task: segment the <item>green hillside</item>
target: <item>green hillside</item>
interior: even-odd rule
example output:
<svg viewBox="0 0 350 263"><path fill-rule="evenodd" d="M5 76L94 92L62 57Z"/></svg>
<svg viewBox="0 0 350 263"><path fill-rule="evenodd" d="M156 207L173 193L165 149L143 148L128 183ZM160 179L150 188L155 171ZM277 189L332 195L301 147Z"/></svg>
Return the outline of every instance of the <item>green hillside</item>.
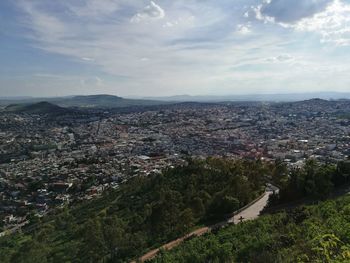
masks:
<svg viewBox="0 0 350 263"><path fill-rule="evenodd" d="M35 114L50 114L54 115L61 114L67 114L73 112L73 110L67 109L48 102L43 101L45 102L41 102L30 104L13 104L6 106L4 110L8 112L22 113Z"/></svg>
<svg viewBox="0 0 350 263"><path fill-rule="evenodd" d="M278 162L270 166L271 178L272 182L280 187L280 191L270 199L270 212L274 207L287 208L287 212L271 215L264 215L257 220L229 227L203 237L193 239L169 252L165 252L151 262L157 263L162 262L252 262L256 263L281 262L350 262L350 190L349 186L350 180L350 162L340 162L336 165L327 165L318 163L313 160L308 160L303 168L297 169L289 169L282 163ZM310 206L300 206L295 209L290 208L301 203L318 203L318 205ZM337 199L329 199L332 195L346 195ZM321 204L319 200L327 200Z"/></svg>
<svg viewBox="0 0 350 263"><path fill-rule="evenodd" d="M314 206L300 207L290 212L264 216L256 220L228 227L217 232L193 239L168 252L164 252L150 262L157 263L166 263L179 262L183 263L224 262L284 263L293 262L350 262L350 195L333 200L329 200Z"/></svg>
<svg viewBox="0 0 350 263"><path fill-rule="evenodd" d="M0 254L1 262L86 262L124 262L141 255L152 248L157 247L165 242L181 236L197 226L222 219L228 213L232 212L253 200L264 191L264 183L263 176L267 170L264 164L260 162L244 161L227 161L219 159L209 159L205 161L189 161L189 165L165 171L160 175L155 175L148 177L137 177L124 184L117 190L111 191L99 199L83 203L44 218L39 222L24 230L24 234L18 234L0 239Z"/></svg>
<svg viewBox="0 0 350 263"><path fill-rule="evenodd" d="M310 160L302 169L289 169L282 163L264 163L260 161L232 160L211 158L206 160L188 160L188 164L146 177L134 177L115 190L106 191L102 197L58 210L43 218L32 217L32 224L25 228L22 233L0 238L0 254L1 262L124 262L137 258L147 252L177 238L181 237L198 227L222 221L228 214L249 203L264 191L266 181L280 186L280 192L271 199L271 205L280 205L293 200L304 200L311 202L329 198L335 189L350 182L350 162L342 162L337 165L323 165ZM344 258L349 256L350 228L350 196L335 200L331 200L317 206L297 209L291 212L265 216L256 221L230 227L210 235L189 241L173 251L161 255L155 262L331 262L343 262Z"/></svg>
<svg viewBox="0 0 350 263"><path fill-rule="evenodd" d="M34 104L42 101L46 101L50 103L55 104L62 107L71 107L94 108L119 108L135 106L147 106L162 105L170 103L168 102L152 100L132 99L128 99L116 96L110 95L106 95L102 94L100 95L74 96L66 97L40 98L29 98L14 100L0 100L0 105L8 106L19 105L23 105Z"/></svg>
<svg viewBox="0 0 350 263"><path fill-rule="evenodd" d="M144 106L157 105L164 104L164 102L155 101L151 100L144 100L126 99L121 97L110 95L91 95L87 96L75 96L70 98L54 99L53 102L63 107L76 107L99 108L114 108L134 106Z"/></svg>

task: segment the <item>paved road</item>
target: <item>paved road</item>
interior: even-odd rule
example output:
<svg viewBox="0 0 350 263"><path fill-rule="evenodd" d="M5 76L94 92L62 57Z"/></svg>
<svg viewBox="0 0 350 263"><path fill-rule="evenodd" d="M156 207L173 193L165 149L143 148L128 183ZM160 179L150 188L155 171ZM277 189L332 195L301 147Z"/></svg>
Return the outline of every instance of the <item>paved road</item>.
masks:
<svg viewBox="0 0 350 263"><path fill-rule="evenodd" d="M236 215L232 218L229 219L228 222L231 223L237 224L241 222L240 218L242 217L242 221L253 220L259 217L260 213L267 204L270 194L274 193L271 191L269 191L265 193L265 194L262 198L255 203Z"/></svg>
<svg viewBox="0 0 350 263"><path fill-rule="evenodd" d="M5 230L5 231L0 233L0 237L4 237L3 236L15 233L19 230L24 226L28 224L29 222L30 221L25 221L10 229Z"/></svg>
<svg viewBox="0 0 350 263"><path fill-rule="evenodd" d="M196 230L192 232L185 236L170 242L166 244L159 248L155 249L151 251L139 258L139 262L144 262L153 258L159 253L161 249L168 250L172 249L180 244L185 240L190 237L200 236L207 233L216 228L225 226L232 223L236 224L242 222L240 221L252 220L256 219L260 214L260 213L267 204L269 197L273 192L276 188L272 188L266 190L265 194L257 201L240 212L234 216L224 221L209 227L204 227ZM136 263L136 261L132 261L131 263ZM239 219L242 217L242 220Z"/></svg>

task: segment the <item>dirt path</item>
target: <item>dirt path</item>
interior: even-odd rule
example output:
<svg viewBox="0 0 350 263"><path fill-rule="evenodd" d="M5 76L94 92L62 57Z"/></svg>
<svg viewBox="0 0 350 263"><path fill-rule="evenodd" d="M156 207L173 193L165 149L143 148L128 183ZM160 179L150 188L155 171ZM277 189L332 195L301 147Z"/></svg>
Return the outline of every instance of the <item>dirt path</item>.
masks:
<svg viewBox="0 0 350 263"><path fill-rule="evenodd" d="M159 248L153 250L144 255L140 258L139 259L140 262L143 262L149 260L153 258L159 253L161 249L168 250L169 250L177 246L183 242L186 239L193 236L200 236L211 231L209 227L204 227L199 229L198 229L185 236L170 242L166 244ZM132 261L132 263L136 263L136 261Z"/></svg>
<svg viewBox="0 0 350 263"><path fill-rule="evenodd" d="M200 236L210 232L213 229L217 228L218 226L222 227L232 223L236 224L242 221L253 220L259 217L260 213L267 204L269 196L274 192L270 191L266 191L264 195L259 199L246 208L242 211L227 220L208 227L204 227L196 230L182 237L168 243L162 246L147 253L138 259L139 262L144 262L153 258L159 253L161 249L169 250L179 245L188 238ZM136 263L136 261L132 261L131 263Z"/></svg>

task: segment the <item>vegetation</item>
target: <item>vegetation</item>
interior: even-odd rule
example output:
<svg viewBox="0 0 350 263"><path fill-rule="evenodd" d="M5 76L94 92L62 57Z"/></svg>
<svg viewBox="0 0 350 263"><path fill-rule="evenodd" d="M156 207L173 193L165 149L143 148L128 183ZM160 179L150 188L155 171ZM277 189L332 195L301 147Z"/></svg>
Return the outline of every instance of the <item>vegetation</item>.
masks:
<svg viewBox="0 0 350 263"><path fill-rule="evenodd" d="M5 109L5 111L10 112L18 113L37 114L61 115L77 113L77 111L75 110L65 108L43 101L45 102L40 102L32 104L14 104L8 105Z"/></svg>
<svg viewBox="0 0 350 263"><path fill-rule="evenodd" d="M148 177L135 177L115 190L107 192L100 198L60 211L41 219L32 217L34 223L22 233L0 238L0 262L126 262L141 255L150 250L187 233L194 228L221 220L228 214L252 201L264 191L265 183L270 181L280 187L279 193L274 195L270 204L279 204L301 199L320 200L326 199L335 188L350 182L350 162L342 162L337 165L322 165L310 159L303 168L289 169L282 163L263 163L259 161L233 161L211 158L206 160L188 160L188 165L166 170L161 174L155 174ZM349 204L350 196L333 201L328 201L317 206L299 208L291 212L265 216L256 221L230 227L200 238L193 239L171 252L164 252L153 262L341 262L350 259L350 209Z"/></svg>
<svg viewBox="0 0 350 263"><path fill-rule="evenodd" d="M160 175L154 175L147 177L135 177L123 185L116 191L110 191L101 198L75 207L47 217L40 224L29 227L30 232L7 237L0 239L0 262L124 262L146 252L153 247L157 247L165 242L181 236L196 226L218 219L255 199L264 191L264 180L268 171L265 163L250 161L230 161L219 159L210 159L203 161L188 160L188 165L167 170Z"/></svg>
<svg viewBox="0 0 350 263"><path fill-rule="evenodd" d="M344 185L348 185L350 182L350 162L343 161L338 163L337 165L327 164L320 164L313 160L308 160L303 168L289 169L282 163L276 163L272 168L272 181L280 187L280 192L271 198L271 204L284 203L304 198L311 198L317 200L325 200L334 190L334 189Z"/></svg>
<svg viewBox="0 0 350 263"><path fill-rule="evenodd" d="M157 263L184 262L194 263L205 262L253 262L258 263L281 262L350 262L350 195L334 200L329 200L316 206L300 207L288 213L282 213L260 217L256 220L232 226L219 230L218 233L213 233L187 241L178 247L170 251L164 251L151 262Z"/></svg>
<svg viewBox="0 0 350 263"><path fill-rule="evenodd" d="M66 107L72 107L107 108L129 107L130 106L150 106L155 105L168 104L165 102L155 101L151 100L133 99L128 99L116 96L110 95L91 95L87 96L76 96L69 98L54 98L54 103Z"/></svg>
<svg viewBox="0 0 350 263"><path fill-rule="evenodd" d="M344 114L340 114L337 116L339 119L350 120L350 114L348 113L342 113Z"/></svg>
<svg viewBox="0 0 350 263"><path fill-rule="evenodd" d="M350 262L350 195L334 200L329 200L314 206L302 206L290 211L261 217L257 220L225 228L202 237L192 239L171 251L164 251L152 261L156 263L167 262L265 262ZM341 162L335 165L320 164L313 160L308 160L303 168L289 169L281 161L270 165L272 182L280 187L280 191L271 198L270 205L288 203L294 200L324 200L334 193L335 188L350 184L350 162Z"/></svg>
<svg viewBox="0 0 350 263"><path fill-rule="evenodd" d="M77 96L67 97L45 98L45 101L58 105L62 107L70 107L93 108L118 108L136 106L149 106L170 104L170 102L166 102L150 100L134 99L128 99L116 96L110 95L102 95ZM8 109L19 109L23 106L40 103L42 100L42 98L23 98L25 99L11 100L0 100L0 105L8 105L11 107Z"/></svg>

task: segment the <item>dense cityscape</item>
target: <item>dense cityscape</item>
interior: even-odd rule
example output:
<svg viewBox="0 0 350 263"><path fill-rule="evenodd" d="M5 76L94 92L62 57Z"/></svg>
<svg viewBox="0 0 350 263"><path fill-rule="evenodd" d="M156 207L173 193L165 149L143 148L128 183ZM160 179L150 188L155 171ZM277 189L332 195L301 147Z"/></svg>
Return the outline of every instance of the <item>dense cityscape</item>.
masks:
<svg viewBox="0 0 350 263"><path fill-rule="evenodd" d="M210 156L218 156L234 159L246 159L270 161L281 160L291 167L302 167L306 159L315 159L323 163L334 163L347 159L350 154L350 121L349 117L350 105L349 100L330 101L315 99L290 103L233 103L182 103L171 105L118 111L111 109L82 111L77 113L52 116L52 113L38 114L20 113L1 111L0 118L0 214L2 235L15 230L36 218L44 216L54 208L98 197L108 188L118 188L120 184L132 177L161 173L163 169L186 163L188 156L203 159Z"/></svg>
<svg viewBox="0 0 350 263"><path fill-rule="evenodd" d="M350 262L350 0L97 0L0 0L0 263L321 263Z"/></svg>

